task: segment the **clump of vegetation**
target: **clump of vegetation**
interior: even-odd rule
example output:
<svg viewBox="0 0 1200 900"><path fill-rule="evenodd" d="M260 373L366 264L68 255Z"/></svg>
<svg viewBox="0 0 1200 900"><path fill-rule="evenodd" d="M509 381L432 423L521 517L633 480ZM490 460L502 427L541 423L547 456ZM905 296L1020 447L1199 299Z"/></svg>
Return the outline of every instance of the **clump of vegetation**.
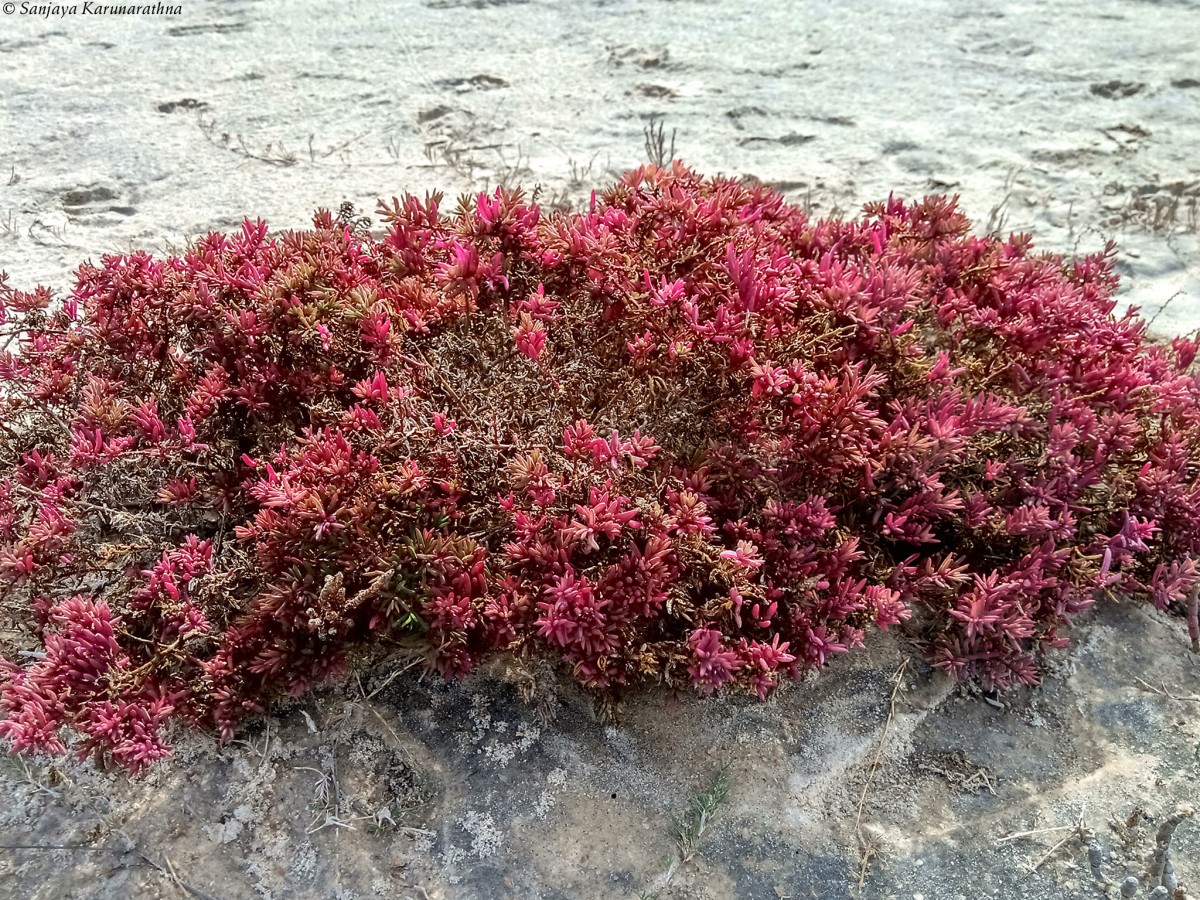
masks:
<svg viewBox="0 0 1200 900"><path fill-rule="evenodd" d="M951 199L878 203L857 220L812 220L768 189L699 175L678 164L632 171L580 213L544 212L510 188L466 199L448 216L436 196L383 203L381 238L321 211L310 230L270 237L262 222L205 238L180 257L110 256L81 267L69 298L0 286L7 349L0 358L0 597L12 628L0 676L0 731L17 751L94 751L136 771L169 752L164 727L178 719L231 738L240 720L369 658L416 646L443 675L460 677L490 653L556 660L587 687L610 697L647 682L767 695L775 686L861 644L868 629L904 626L922 633L935 666L993 689L1038 681L1037 651L1066 644L1063 628L1103 592L1142 595L1160 607L1183 604L1198 580L1200 418L1195 339L1153 345L1136 315L1114 317L1112 252L1072 262L1033 252L1028 237L976 238Z"/></svg>

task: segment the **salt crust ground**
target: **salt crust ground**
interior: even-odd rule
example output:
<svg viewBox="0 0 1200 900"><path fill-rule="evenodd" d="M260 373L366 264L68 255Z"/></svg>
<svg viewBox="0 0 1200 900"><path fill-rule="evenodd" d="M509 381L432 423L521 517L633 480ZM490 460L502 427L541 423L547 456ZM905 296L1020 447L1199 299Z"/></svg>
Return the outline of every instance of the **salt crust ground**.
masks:
<svg viewBox="0 0 1200 900"><path fill-rule="evenodd" d="M349 200L369 213L377 197L438 187L450 195L504 181L541 185L541 200L581 203L592 186L643 160L643 127L655 115L676 133L676 153L703 171L754 176L821 213L896 194L957 193L983 229L1031 231L1045 249L1086 252L1119 241L1125 302L1139 305L1164 335L1200 328L1200 257L1196 203L1200 190L1200 7L1188 0L963 4L922 0L891 4L618 1L563 4L492 0L325 4L300 0L193 0L177 20L5 17L0 25L0 264L21 287L43 282L65 291L80 260L141 247L165 253L198 234L259 215L278 228L304 226L312 209ZM1040 689L1011 696L1001 711L913 663L884 736L893 678L909 649L888 636L764 705L733 698L701 703L654 693L628 702L618 727L598 723L586 698L539 675L532 706L518 698L529 677L496 669L457 687L403 676L386 685L383 670L281 710L222 751L201 735L180 735L175 759L138 784L76 764L0 762L0 844L37 848L0 850L0 897L109 898L185 896L240 897L624 898L661 888L663 898L1102 897L1078 839L1069 840L1032 875L1028 871L1065 831L997 844L1001 835L1087 820L1104 849L1106 878L1142 873L1157 823L1181 801L1195 800L1200 732L1194 711L1200 680L1179 622L1149 609L1108 605L1087 619ZM731 790L695 857L663 882L675 849L671 822L727 763ZM1200 824L1186 823L1177 831L1175 862L1182 883L1197 888ZM876 849L863 890L856 889L863 837ZM859 795L882 745L861 820L854 829Z"/></svg>

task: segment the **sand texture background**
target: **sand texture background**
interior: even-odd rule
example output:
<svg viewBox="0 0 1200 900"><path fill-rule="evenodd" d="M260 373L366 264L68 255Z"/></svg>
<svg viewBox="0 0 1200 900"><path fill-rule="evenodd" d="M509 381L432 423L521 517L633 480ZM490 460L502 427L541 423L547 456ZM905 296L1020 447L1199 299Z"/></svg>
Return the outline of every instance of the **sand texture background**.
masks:
<svg viewBox="0 0 1200 900"><path fill-rule="evenodd" d="M504 182L538 186L542 201L582 204L591 190L645 159L644 128L657 118L682 159L704 172L753 176L821 214L898 194L957 193L981 231L1030 231L1041 248L1084 253L1118 241L1123 303L1138 305L1164 336L1200 326L1200 3L1139 0L1033 2L726 2L451 0L321 3L310 0L184 0L180 17L0 17L0 266L17 286L68 289L80 261L139 248L168 253L199 234L261 216L275 229L304 227L314 209L349 201L370 215L377 198L438 188L451 195ZM1108 604L1087 617L1039 690L1013 693L1000 710L914 661L893 681L912 648L889 636L766 703L643 696L629 703L616 727L598 722L589 701L545 672L494 668L458 686L380 670L280 709L222 749L202 735L180 735L175 758L138 783L80 765L0 760L0 898L544 898L841 898L1114 897L1121 877L1145 874L1156 828L1179 802L1197 800L1200 674L1181 621L1149 609ZM727 764L730 790L692 858L681 861L672 822ZM1076 835L1030 872L1069 830L999 843L1007 833L1076 824L1083 817L1102 849L1101 883ZM1178 829L1175 858L1180 883L1200 892L1200 823Z"/></svg>

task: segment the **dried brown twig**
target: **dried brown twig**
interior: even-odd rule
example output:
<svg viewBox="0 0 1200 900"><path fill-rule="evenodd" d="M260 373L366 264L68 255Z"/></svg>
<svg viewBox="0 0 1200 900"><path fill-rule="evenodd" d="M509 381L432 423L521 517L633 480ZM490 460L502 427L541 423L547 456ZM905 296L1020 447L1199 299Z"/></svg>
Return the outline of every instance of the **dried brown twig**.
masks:
<svg viewBox="0 0 1200 900"><path fill-rule="evenodd" d="M1183 696L1175 695L1166 689L1164 681L1158 688L1139 677L1134 679L1152 692L1176 701L1200 702L1200 696Z"/></svg>
<svg viewBox="0 0 1200 900"><path fill-rule="evenodd" d="M1034 873L1073 837L1079 836L1082 840L1085 831L1087 828L1084 817L1084 810L1082 809L1077 823L1071 827L1071 831L1051 848L1030 867L1030 874Z"/></svg>
<svg viewBox="0 0 1200 900"><path fill-rule="evenodd" d="M876 751L869 768L857 806L854 830L859 844L861 856L858 884L860 893L865 884L870 862L876 853L874 845L870 842L862 828L862 817L866 799L876 773L895 714L898 696L903 686L903 678L910 661L905 659L892 676L893 688L889 701L888 712Z"/></svg>

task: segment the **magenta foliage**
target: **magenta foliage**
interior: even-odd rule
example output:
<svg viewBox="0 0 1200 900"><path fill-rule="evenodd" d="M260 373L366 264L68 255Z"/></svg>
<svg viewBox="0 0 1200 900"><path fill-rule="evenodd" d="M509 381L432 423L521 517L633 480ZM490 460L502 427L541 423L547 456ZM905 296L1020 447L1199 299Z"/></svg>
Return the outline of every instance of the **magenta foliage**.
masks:
<svg viewBox="0 0 1200 900"><path fill-rule="evenodd" d="M1200 503L1197 341L1151 342L1137 315L1114 316L1111 252L1073 262L1032 253L1028 237L978 238L948 199L872 204L861 219L812 221L769 190L676 167L633 171L581 213L544 213L513 190L478 195L447 216L434 196L380 206L387 228L379 239L321 212L312 230L271 237L262 223L205 238L180 257L114 256L83 266L66 301L0 284L0 327L20 348L0 354L0 575L6 611L38 650L1 664L0 730L18 751L62 751L68 727L80 752L99 751L135 771L167 752L162 730L175 718L231 736L239 721L376 653L416 647L444 674L458 677L495 652L559 659L586 686L612 695L647 681L767 695L775 686L863 643L868 630L909 624L938 668L991 689L1038 681L1037 651L1065 645L1063 629L1103 591L1142 595L1161 608L1180 608L1199 584Z"/></svg>

